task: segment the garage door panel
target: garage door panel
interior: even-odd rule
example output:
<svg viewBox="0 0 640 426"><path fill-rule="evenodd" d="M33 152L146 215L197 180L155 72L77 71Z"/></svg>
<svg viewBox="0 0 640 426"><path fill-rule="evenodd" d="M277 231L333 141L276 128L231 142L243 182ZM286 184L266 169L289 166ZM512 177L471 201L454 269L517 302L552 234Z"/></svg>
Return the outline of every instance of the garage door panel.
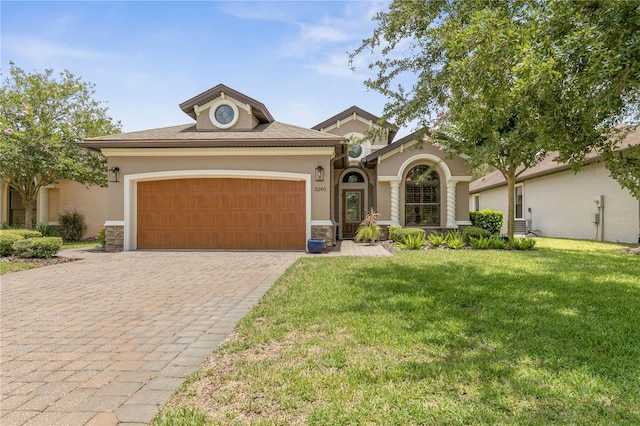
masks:
<svg viewBox="0 0 640 426"><path fill-rule="evenodd" d="M221 178L194 178L190 179L175 179L138 183L137 230L137 248L198 248L243 249L304 249L306 240L306 199L304 182L296 181Z"/></svg>

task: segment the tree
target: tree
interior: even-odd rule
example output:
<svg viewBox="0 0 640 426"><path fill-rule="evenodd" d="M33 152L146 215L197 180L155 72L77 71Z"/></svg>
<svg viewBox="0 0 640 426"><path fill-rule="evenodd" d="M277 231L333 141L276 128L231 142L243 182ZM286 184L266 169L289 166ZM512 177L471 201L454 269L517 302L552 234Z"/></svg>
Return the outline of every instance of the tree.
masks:
<svg viewBox="0 0 640 426"><path fill-rule="evenodd" d="M638 105L638 71L623 71L632 64L638 64L637 43L633 43L640 33L626 30L624 7L613 1L597 1L616 11L597 18L597 29L603 32L609 20L619 31L612 31L608 42L601 41L596 29L580 48L584 31L582 24L592 19L583 5L588 2L574 1L571 8L564 9L565 2L527 0L397 1L374 18L379 23L371 37L363 41L350 58L369 52L379 56L368 66L377 73L364 84L389 98L382 116L403 125L416 121L431 141L439 143L448 152L467 155L472 166L486 163L501 171L507 181L509 197L508 232L513 235L514 182L519 173L541 161L545 152L559 150L562 159L578 167L594 149L603 154L612 151L613 145L605 133ZM612 56L617 58L614 33L624 40L623 60L606 59ZM638 25L637 8L630 7L632 17ZM575 66L575 60L581 60L591 67ZM565 24L574 16L578 16L576 25ZM620 82L613 84L611 78L619 78Z"/></svg>
<svg viewBox="0 0 640 426"><path fill-rule="evenodd" d="M85 82L68 71L61 72L57 80L53 75L53 70L48 69L41 73L27 73L11 63L10 74L0 92L0 177L11 185L19 194L25 207L25 225L28 229L33 226L32 210L40 189L61 179L69 179L85 184L106 186L106 160L102 155L79 147L76 142L86 138L120 132L120 124L113 122L99 102L92 99L94 85Z"/></svg>
<svg viewBox="0 0 640 426"><path fill-rule="evenodd" d="M391 116L401 125L416 120L429 142L438 144L450 154L466 154L472 167L488 164L501 172L507 181L509 205L507 224L509 236L514 234L515 181L518 175L541 160L545 142L533 124L532 106L518 81L524 78L521 64L531 42L533 31L533 17L529 9L523 8L524 2L447 2L437 1L413 2L395 1L388 11L377 15L379 26L353 55L361 54L367 48L375 49L382 44L382 57L370 66L377 69L377 77L364 82L367 86L384 94L393 100L385 105L385 118ZM391 87L405 72L417 80L408 91L403 85ZM393 52L400 48L404 53L399 57ZM436 110L437 114L435 122L430 118Z"/></svg>

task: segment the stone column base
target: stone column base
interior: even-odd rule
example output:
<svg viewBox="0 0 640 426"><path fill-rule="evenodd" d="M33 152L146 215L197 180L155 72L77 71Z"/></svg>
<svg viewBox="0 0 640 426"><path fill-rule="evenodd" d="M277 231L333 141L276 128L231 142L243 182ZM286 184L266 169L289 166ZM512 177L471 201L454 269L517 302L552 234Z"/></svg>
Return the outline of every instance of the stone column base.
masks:
<svg viewBox="0 0 640 426"><path fill-rule="evenodd" d="M105 251L110 252L118 252L123 250L124 242L124 226L115 225L105 225Z"/></svg>
<svg viewBox="0 0 640 426"><path fill-rule="evenodd" d="M324 240L324 247L331 249L335 240L335 225L311 225L311 239L319 239Z"/></svg>

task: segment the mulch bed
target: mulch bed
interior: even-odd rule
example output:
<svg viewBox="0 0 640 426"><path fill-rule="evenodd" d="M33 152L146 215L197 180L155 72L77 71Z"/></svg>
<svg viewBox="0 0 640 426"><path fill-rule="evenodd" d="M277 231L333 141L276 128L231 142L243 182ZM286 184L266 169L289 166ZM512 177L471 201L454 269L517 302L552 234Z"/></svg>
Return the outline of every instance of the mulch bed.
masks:
<svg viewBox="0 0 640 426"><path fill-rule="evenodd" d="M0 262L25 263L36 263L44 266L70 262L78 260L78 259L56 256L48 259L26 258L21 258L13 256L9 256L5 257L0 257Z"/></svg>

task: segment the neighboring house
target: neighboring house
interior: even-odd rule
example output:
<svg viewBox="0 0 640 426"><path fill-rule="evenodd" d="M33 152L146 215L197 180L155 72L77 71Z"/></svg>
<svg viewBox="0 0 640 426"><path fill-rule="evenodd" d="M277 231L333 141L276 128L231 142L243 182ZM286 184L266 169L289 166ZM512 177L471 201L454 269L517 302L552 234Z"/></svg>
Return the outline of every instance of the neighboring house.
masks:
<svg viewBox="0 0 640 426"><path fill-rule="evenodd" d="M59 217L66 212L76 211L82 214L87 225L86 237L96 237L104 226L107 215L107 188L96 186L86 186L70 180L60 180L60 181L41 190L36 203L33 207L32 217L34 224L44 224L57 225ZM0 224L7 226L24 226L25 208L17 191L5 182L0 180Z"/></svg>
<svg viewBox="0 0 640 426"><path fill-rule="evenodd" d="M515 222L516 234L524 234L531 231L543 236L560 237L630 243L638 243L640 234L640 200L633 197L629 191L621 188L617 181L611 178L604 164L592 157L580 172L574 173L568 165L555 162L556 154L549 154L541 163L523 172L516 180L515 195ZM490 209L502 211L505 215L505 222L502 232L506 234L507 190L505 179L497 170L470 183L470 210ZM621 144L620 149L627 149L632 146L640 145L640 129L636 129Z"/></svg>
<svg viewBox="0 0 640 426"><path fill-rule="evenodd" d="M418 144L411 135L391 144L396 129L388 123L378 128L377 117L354 106L310 129L277 122L262 103L223 85L218 85L182 103L179 107L196 123L87 139L81 146L101 151L108 159L110 174L106 228L107 250L168 249L281 249L304 250L308 239L322 239L331 247L337 239L353 237L366 209L374 206L382 216L381 225L386 233L390 225L417 226L430 230L450 229L469 225L468 202L469 165L461 158L446 159L443 152L426 143ZM370 141L365 136L370 128L379 129L384 136Z"/></svg>

